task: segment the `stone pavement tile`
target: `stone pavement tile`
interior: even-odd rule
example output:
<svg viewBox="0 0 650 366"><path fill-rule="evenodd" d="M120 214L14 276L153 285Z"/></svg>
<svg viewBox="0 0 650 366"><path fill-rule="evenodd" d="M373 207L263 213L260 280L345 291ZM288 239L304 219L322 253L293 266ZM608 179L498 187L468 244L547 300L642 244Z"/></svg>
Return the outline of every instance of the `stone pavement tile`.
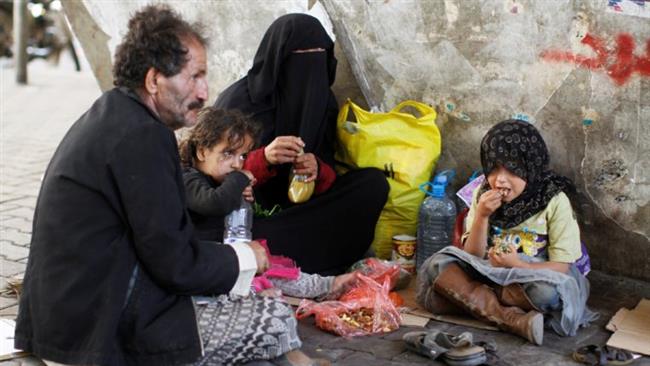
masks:
<svg viewBox="0 0 650 366"><path fill-rule="evenodd" d="M0 362L0 366L45 366L47 365L37 358L32 356L27 356L29 357L24 357L16 359L10 361Z"/></svg>
<svg viewBox="0 0 650 366"><path fill-rule="evenodd" d="M350 356L350 355L354 353L353 351L342 349L335 349L315 347L309 344L304 344L301 350L307 355L312 358L316 358L328 360L330 362L336 364L340 360Z"/></svg>
<svg viewBox="0 0 650 366"><path fill-rule="evenodd" d="M30 197L29 195L22 193L6 192L0 191L0 203L5 203L10 202L12 203L16 201L20 201L21 199L25 199Z"/></svg>
<svg viewBox="0 0 650 366"><path fill-rule="evenodd" d="M392 358L391 361L401 365L437 365L442 366L446 364L442 361L438 360L433 360L423 356L421 356L413 352L407 350L403 353Z"/></svg>
<svg viewBox="0 0 650 366"><path fill-rule="evenodd" d="M3 211L2 214L3 216L6 215L8 216L22 218L23 220L27 220L29 221L33 219L34 217L34 211L32 208L26 207L18 207L18 208L11 210Z"/></svg>
<svg viewBox="0 0 650 366"><path fill-rule="evenodd" d="M363 365L380 366L401 366L405 365L404 363L396 362L390 360L378 358L371 353L367 352L361 352L359 353L355 353L337 362L335 366L359 366ZM432 361L427 365L445 365L436 361Z"/></svg>
<svg viewBox="0 0 650 366"><path fill-rule="evenodd" d="M12 297L0 296L0 309L2 309L17 305L18 303L18 299L14 297Z"/></svg>
<svg viewBox="0 0 650 366"><path fill-rule="evenodd" d="M331 348L336 348L352 350L372 354L374 357L388 360L406 351L406 348L404 344L401 340L389 341L384 339L379 335L372 335L374 336L358 337L347 339L341 337L326 344L326 347Z"/></svg>
<svg viewBox="0 0 650 366"><path fill-rule="evenodd" d="M32 228L32 224L31 219L27 220L22 218L8 218L8 219L1 221L0 224L5 228L17 229L18 230L27 233L31 232Z"/></svg>
<svg viewBox="0 0 650 366"><path fill-rule="evenodd" d="M28 257L29 253L29 249L27 247L21 246L16 245L2 241L0 244L0 255L6 259L12 261L17 261Z"/></svg>
<svg viewBox="0 0 650 366"><path fill-rule="evenodd" d="M16 245L27 246L30 244L31 238L31 234L19 231L15 229L7 228L9 229L0 230L0 241L7 241L12 243Z"/></svg>
<svg viewBox="0 0 650 366"><path fill-rule="evenodd" d="M15 320L17 316L18 312L18 306L17 304L6 308L0 309L0 318L11 319Z"/></svg>
<svg viewBox="0 0 650 366"><path fill-rule="evenodd" d="M24 195L12 200L9 203L16 205L17 205L34 209L36 206L36 196L26 195Z"/></svg>
<svg viewBox="0 0 650 366"><path fill-rule="evenodd" d="M17 274L25 272L26 264L20 263L15 262L0 258L0 276L5 277L11 277Z"/></svg>
<svg viewBox="0 0 650 366"><path fill-rule="evenodd" d="M13 189L13 188L20 187L20 185L24 183L24 180L16 177L12 175L2 174L3 190L9 187Z"/></svg>
<svg viewBox="0 0 650 366"><path fill-rule="evenodd" d="M572 360L571 355L561 355L549 352L544 352L540 350L540 347L530 344L524 344L515 351L505 354L499 354L500 359L513 365L542 366L572 366L583 365Z"/></svg>
<svg viewBox="0 0 650 366"><path fill-rule="evenodd" d="M7 197L7 199L12 199L10 198L15 197L23 195L23 189L22 184L26 183L23 181L18 185L9 185L5 183L3 185L0 189L0 191L4 197Z"/></svg>
<svg viewBox="0 0 650 366"><path fill-rule="evenodd" d="M4 202L6 203L0 203L0 212L2 212L15 209L21 207L20 205L15 204L8 202Z"/></svg>

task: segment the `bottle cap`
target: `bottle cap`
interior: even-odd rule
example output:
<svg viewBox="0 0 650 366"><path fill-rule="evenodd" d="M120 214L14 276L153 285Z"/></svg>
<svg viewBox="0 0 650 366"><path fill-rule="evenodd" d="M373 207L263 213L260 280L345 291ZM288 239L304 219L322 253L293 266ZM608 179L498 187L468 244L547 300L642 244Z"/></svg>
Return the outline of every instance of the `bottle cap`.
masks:
<svg viewBox="0 0 650 366"><path fill-rule="evenodd" d="M432 188L432 195L433 197L440 198L444 197L447 183L447 176L445 175L439 175L435 177L434 182Z"/></svg>

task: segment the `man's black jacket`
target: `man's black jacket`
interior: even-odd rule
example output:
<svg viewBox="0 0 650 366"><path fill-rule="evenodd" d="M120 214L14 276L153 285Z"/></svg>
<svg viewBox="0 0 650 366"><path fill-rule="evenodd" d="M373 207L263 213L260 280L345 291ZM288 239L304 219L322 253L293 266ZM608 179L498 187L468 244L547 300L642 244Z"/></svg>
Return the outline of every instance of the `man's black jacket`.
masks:
<svg viewBox="0 0 650 366"><path fill-rule="evenodd" d="M114 89L103 94L71 128L58 147L46 171L36 207L31 245L17 322L15 346L46 359L67 364L115 365L121 364L158 365L185 363L196 360L202 352L191 295L225 293L234 285L239 271L237 257L231 247L193 240L193 227L186 209L184 190L175 136L133 93L124 89ZM135 284L127 297L128 284L133 277Z"/></svg>

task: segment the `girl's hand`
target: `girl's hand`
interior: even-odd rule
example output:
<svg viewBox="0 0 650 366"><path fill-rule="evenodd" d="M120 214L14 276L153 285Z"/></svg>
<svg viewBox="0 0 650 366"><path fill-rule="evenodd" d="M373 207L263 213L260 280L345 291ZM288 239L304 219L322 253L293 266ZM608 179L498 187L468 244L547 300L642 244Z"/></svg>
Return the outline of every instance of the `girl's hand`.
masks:
<svg viewBox="0 0 650 366"><path fill-rule="evenodd" d="M252 185L250 185L246 187L242 193L243 199L251 203L254 202L254 195Z"/></svg>
<svg viewBox="0 0 650 366"><path fill-rule="evenodd" d="M253 174L248 170L241 169L240 172L244 174L249 178L251 186L252 185L254 185L256 181L256 180Z"/></svg>
<svg viewBox="0 0 650 366"><path fill-rule="evenodd" d="M340 297L352 287L357 281L357 277L356 272L352 272L336 276L332 284L332 286L329 292L325 297L325 299L330 300L336 300Z"/></svg>
<svg viewBox="0 0 650 366"><path fill-rule="evenodd" d="M303 141L299 137L293 136L278 136L271 143L264 148L264 155L269 165L276 165L286 163L293 163L304 147L305 145Z"/></svg>
<svg viewBox="0 0 650 366"><path fill-rule="evenodd" d="M522 267L522 261L519 257L517 253L517 247L511 244L509 252L497 252L495 246L489 249L488 256L490 263L493 267L502 267L507 268Z"/></svg>
<svg viewBox="0 0 650 366"><path fill-rule="evenodd" d="M489 217L493 213L501 206L502 202L502 194L497 190L492 189L492 190L487 191L480 196L477 207L477 215L484 218Z"/></svg>
<svg viewBox="0 0 650 366"><path fill-rule="evenodd" d="M242 195L245 200L249 202L253 202L254 200L253 188L251 188L255 185L256 181L256 180L251 172L247 170L239 170L248 177L250 181L250 184L243 190Z"/></svg>
<svg viewBox="0 0 650 366"><path fill-rule="evenodd" d="M295 174L307 175L308 177L304 182L309 182L313 181L317 178L318 172L318 162L314 154L310 153L306 153L297 157L294 163L294 170Z"/></svg>

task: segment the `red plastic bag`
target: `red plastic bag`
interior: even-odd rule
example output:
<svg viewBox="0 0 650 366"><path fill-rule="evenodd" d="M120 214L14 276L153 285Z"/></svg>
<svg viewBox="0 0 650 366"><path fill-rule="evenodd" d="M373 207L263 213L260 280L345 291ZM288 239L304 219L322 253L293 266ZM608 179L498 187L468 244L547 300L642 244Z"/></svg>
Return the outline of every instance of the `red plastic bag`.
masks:
<svg viewBox="0 0 650 366"><path fill-rule="evenodd" d="M399 328L401 318L399 313L389 297L390 285L390 277L384 277L383 285L378 284L375 280L358 273L358 284L352 291L359 289L356 293L364 296L348 296L347 301L327 301L319 303L308 300L302 300L296 312L297 319L302 319L314 315L317 327L335 334L348 337L391 332Z"/></svg>
<svg viewBox="0 0 650 366"><path fill-rule="evenodd" d="M390 285L389 289L392 290L398 282L400 275L400 267L397 263L393 263L381 260L377 258L367 258L359 261L352 266L351 269L374 280L378 283L382 284L386 278L390 280L389 286Z"/></svg>

